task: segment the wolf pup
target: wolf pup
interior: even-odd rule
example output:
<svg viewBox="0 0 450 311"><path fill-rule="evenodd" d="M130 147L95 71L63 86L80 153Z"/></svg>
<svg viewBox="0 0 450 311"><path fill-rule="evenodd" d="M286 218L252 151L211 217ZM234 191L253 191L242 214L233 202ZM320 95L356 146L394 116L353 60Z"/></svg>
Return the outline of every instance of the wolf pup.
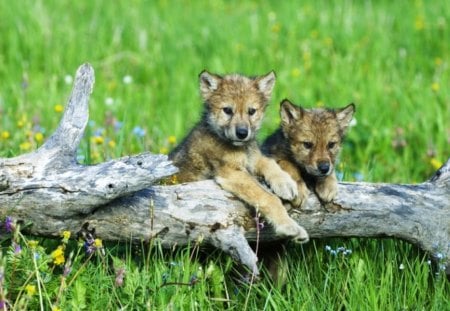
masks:
<svg viewBox="0 0 450 311"><path fill-rule="evenodd" d="M267 220L274 225L277 234L291 238L298 242L305 242L309 239L306 231L293 220L289 216L279 197L286 200L294 200L298 194L296 184L289 175L280 168L274 160L263 155L258 147L255 137L260 127L276 79L274 71L262 76L251 78L236 74L221 76L204 71L199 75L200 91L204 104L204 112L202 118L183 141L168 156L179 169L177 179L181 182L195 181L207 179L213 179L225 190L229 191L248 204L258 209ZM267 190L257 181L262 177L276 195Z"/></svg>
<svg viewBox="0 0 450 311"><path fill-rule="evenodd" d="M334 171L335 162L340 150L342 141L355 111L354 103L343 108L334 110L330 109L306 109L293 105L289 100L285 99L280 104L281 127L264 141L262 148L264 153L274 158L281 167L292 176L297 183L299 193L295 205L300 207L304 202L309 192L307 185L313 190L322 202L330 202L335 198L337 191L337 181Z"/></svg>

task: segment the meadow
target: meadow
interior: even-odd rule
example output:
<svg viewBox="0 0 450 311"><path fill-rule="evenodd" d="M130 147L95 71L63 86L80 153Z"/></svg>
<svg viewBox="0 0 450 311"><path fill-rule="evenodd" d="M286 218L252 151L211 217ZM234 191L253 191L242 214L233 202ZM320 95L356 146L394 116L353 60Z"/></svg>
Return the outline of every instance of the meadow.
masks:
<svg viewBox="0 0 450 311"><path fill-rule="evenodd" d="M75 71L81 63L89 62L95 69L96 81L90 103L90 122L78 156L79 163L93 164L121 156L143 152L168 153L198 120L202 109L198 88L198 74L204 69L218 73L237 72L250 75L262 74L274 69L278 78L259 139L263 139L277 127L279 102L285 98L305 107L342 107L351 102L356 104L355 125L348 133L338 167L339 177L346 181L417 183L427 179L450 157L450 1L350 1L326 1L322 0L288 1L165 0L95 1L0 1L0 157L11 157L37 149L57 127L72 86ZM433 267L427 254L402 241L387 239L343 239L315 240L303 246L289 245L289 254L284 257L286 278L285 284L275 284L267 277L256 283L239 283L232 260L218 251L203 253L199 245L163 251L156 241L144 245L108 244L96 239L86 246L64 231L59 241L24 235L12 218L0 219L0 310L221 310L450 310L450 286L439 266Z"/></svg>

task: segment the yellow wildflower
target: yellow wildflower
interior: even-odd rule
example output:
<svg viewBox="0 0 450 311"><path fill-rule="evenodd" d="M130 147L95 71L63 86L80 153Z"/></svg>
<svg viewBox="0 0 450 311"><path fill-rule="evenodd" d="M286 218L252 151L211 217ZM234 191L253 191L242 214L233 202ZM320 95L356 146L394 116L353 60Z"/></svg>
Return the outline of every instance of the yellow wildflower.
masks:
<svg viewBox="0 0 450 311"><path fill-rule="evenodd" d="M168 148L166 147L161 147L159 151L160 154L168 154Z"/></svg>
<svg viewBox="0 0 450 311"><path fill-rule="evenodd" d="M176 136L172 135L168 137L168 142L171 144L175 144L176 142Z"/></svg>
<svg viewBox="0 0 450 311"><path fill-rule="evenodd" d="M415 20L415 29L418 31L424 30L425 28L425 20L423 16L417 16Z"/></svg>
<svg viewBox="0 0 450 311"><path fill-rule="evenodd" d="M95 143L99 145L104 143L104 138L101 136L94 136L93 138L92 136L92 141Z"/></svg>
<svg viewBox="0 0 450 311"><path fill-rule="evenodd" d="M281 28L281 24L280 23L277 23L273 24L273 25L271 29L272 32L276 33L280 32Z"/></svg>
<svg viewBox="0 0 450 311"><path fill-rule="evenodd" d="M20 128L24 127L26 125L27 121L27 117L26 115L22 115L20 119L17 123L17 126Z"/></svg>
<svg viewBox="0 0 450 311"><path fill-rule="evenodd" d="M2 139L6 139L10 138L10 132L5 130L6 131L2 131L1 134Z"/></svg>
<svg viewBox="0 0 450 311"><path fill-rule="evenodd" d="M442 168L443 162L433 157L433 158L430 159L430 163L435 170L436 168L436 170L440 168L441 166Z"/></svg>
<svg viewBox="0 0 450 311"><path fill-rule="evenodd" d="M28 246L32 249L36 249L37 245L38 247L39 242L35 240L31 240L29 241L28 242Z"/></svg>
<svg viewBox="0 0 450 311"><path fill-rule="evenodd" d="M50 310L55 311L62 311L60 310L62 309L57 306L52 306L52 309Z"/></svg>
<svg viewBox="0 0 450 311"><path fill-rule="evenodd" d="M59 113L63 111L64 107L62 105L58 104L54 106L54 108L55 112Z"/></svg>
<svg viewBox="0 0 450 311"><path fill-rule="evenodd" d="M117 83L116 81L112 81L107 84L107 89L110 91L112 91L116 89L117 87Z"/></svg>
<svg viewBox="0 0 450 311"><path fill-rule="evenodd" d="M58 246L56 250L54 250L51 254L52 259L53 257L53 263L56 265L60 265L64 264L65 260L64 255L64 248L61 244L60 246Z"/></svg>
<svg viewBox="0 0 450 311"><path fill-rule="evenodd" d="M27 286L26 284L25 290L27 294L27 295L31 297L32 296L36 293L36 286L34 285L28 284Z"/></svg>
<svg viewBox="0 0 450 311"><path fill-rule="evenodd" d="M333 45L333 39L330 37L326 37L324 40L324 44L328 47L332 47Z"/></svg>
<svg viewBox="0 0 450 311"><path fill-rule="evenodd" d="M438 82L434 82L431 87L434 92L438 92L440 88L440 84Z"/></svg>
<svg viewBox="0 0 450 311"><path fill-rule="evenodd" d="M24 142L20 144L19 145L20 150L25 151L27 151L31 149L31 143L27 141L25 142Z"/></svg>
<svg viewBox="0 0 450 311"><path fill-rule="evenodd" d="M94 160L99 160L101 156L99 152L97 151L93 151L91 154L91 159Z"/></svg>
<svg viewBox="0 0 450 311"><path fill-rule="evenodd" d="M61 234L64 243L67 243L70 238L71 234L71 232L69 231L63 231Z"/></svg>
<svg viewBox="0 0 450 311"><path fill-rule="evenodd" d="M301 73L299 68L293 68L291 71L291 76L295 78L300 76L300 72Z"/></svg>
<svg viewBox="0 0 450 311"><path fill-rule="evenodd" d="M116 146L116 142L114 140L110 140L108 143L108 146L111 148L115 148Z"/></svg>
<svg viewBox="0 0 450 311"><path fill-rule="evenodd" d="M443 61L442 58L438 57L436 58L435 58L434 62L436 66L438 66L442 65Z"/></svg>
<svg viewBox="0 0 450 311"><path fill-rule="evenodd" d="M102 240L97 238L96 240L95 238L93 245L97 248L101 248L103 247L102 242Z"/></svg>
<svg viewBox="0 0 450 311"><path fill-rule="evenodd" d="M170 183L173 184L178 184L178 179L177 175L172 175L170 179Z"/></svg>
<svg viewBox="0 0 450 311"><path fill-rule="evenodd" d="M38 133L35 133L34 137L36 141L36 142L40 143L42 142L44 137L42 133L40 132L36 132Z"/></svg>

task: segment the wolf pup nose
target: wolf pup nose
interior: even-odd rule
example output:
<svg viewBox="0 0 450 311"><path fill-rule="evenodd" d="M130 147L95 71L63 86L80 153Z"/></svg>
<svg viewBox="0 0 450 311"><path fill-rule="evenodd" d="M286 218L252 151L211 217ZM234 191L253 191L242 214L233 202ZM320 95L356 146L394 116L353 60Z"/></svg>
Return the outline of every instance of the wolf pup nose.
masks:
<svg viewBox="0 0 450 311"><path fill-rule="evenodd" d="M296 182L286 173L282 170L274 160L263 155L258 147L255 137L260 127L275 81L275 76L274 72L252 78L236 74L222 76L204 71L199 75L200 91L204 105L204 110L201 121L195 126L184 140L168 156L179 169L177 177L180 182L196 181L206 179L214 179L223 189L232 193L245 202L258 210L269 222L273 224L276 232L281 236L288 237L300 243L308 241L308 235L304 228L297 224L288 214L280 198L287 200L294 200L298 195ZM261 177L271 189L273 193L259 183Z"/></svg>
<svg viewBox="0 0 450 311"><path fill-rule="evenodd" d="M318 171L319 171L321 176L325 176L329 174L331 172L330 168L330 163L328 162L319 162L318 165Z"/></svg>
<svg viewBox="0 0 450 311"><path fill-rule="evenodd" d="M247 127L237 127L236 130L236 134L237 138L241 140L245 140L248 136L248 131Z"/></svg>
<svg viewBox="0 0 450 311"><path fill-rule="evenodd" d="M322 202L330 202L335 198L337 191L337 181L334 171L334 166L346 132L355 110L354 103L339 109L307 109L294 105L288 100L283 100L280 106L281 125L279 129L265 140L262 146L264 152L275 159L285 171L289 173L297 183L299 195L293 205L301 206L304 202L311 188Z"/></svg>

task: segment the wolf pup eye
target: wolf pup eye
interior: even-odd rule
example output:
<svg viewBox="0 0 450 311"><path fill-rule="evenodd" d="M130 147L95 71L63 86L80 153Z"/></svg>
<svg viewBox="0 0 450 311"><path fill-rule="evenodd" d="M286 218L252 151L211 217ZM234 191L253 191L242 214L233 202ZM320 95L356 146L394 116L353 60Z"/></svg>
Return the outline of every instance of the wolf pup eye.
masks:
<svg viewBox="0 0 450 311"><path fill-rule="evenodd" d="M232 115L233 113L233 111L231 107L225 107L224 106L223 111L226 115Z"/></svg>
<svg viewBox="0 0 450 311"><path fill-rule="evenodd" d="M327 146L328 149L332 149L336 146L336 142L329 142Z"/></svg>
<svg viewBox="0 0 450 311"><path fill-rule="evenodd" d="M251 116L255 114L256 113L256 109L254 108L249 108L248 110L248 114Z"/></svg>
<svg viewBox="0 0 450 311"><path fill-rule="evenodd" d="M313 145L313 143L311 142L303 142L303 145L305 149L312 149Z"/></svg>

